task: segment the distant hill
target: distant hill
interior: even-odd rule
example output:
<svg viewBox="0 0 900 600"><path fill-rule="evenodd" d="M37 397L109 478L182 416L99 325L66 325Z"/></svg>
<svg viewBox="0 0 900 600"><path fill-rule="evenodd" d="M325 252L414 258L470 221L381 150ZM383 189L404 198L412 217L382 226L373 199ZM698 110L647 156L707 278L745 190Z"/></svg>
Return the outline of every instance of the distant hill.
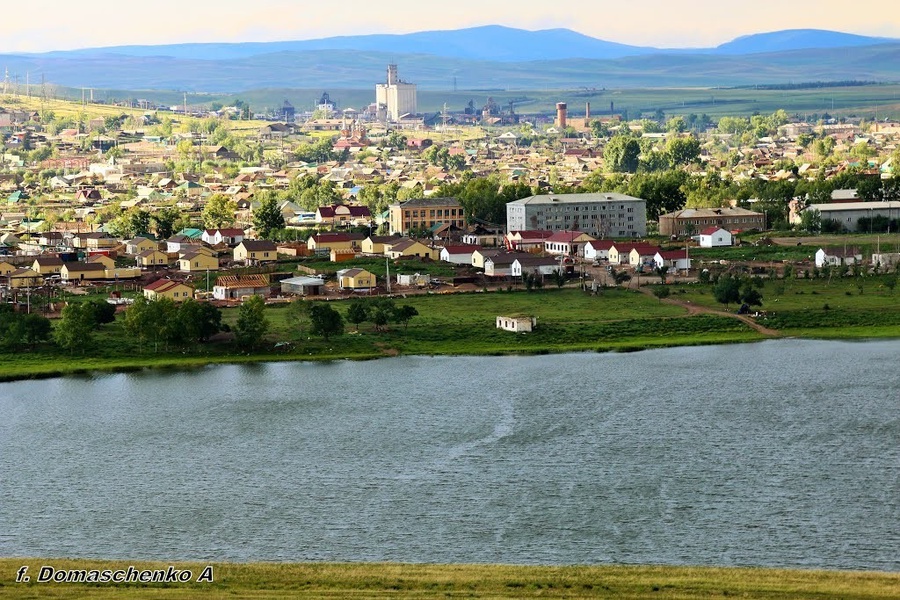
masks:
<svg viewBox="0 0 900 600"><path fill-rule="evenodd" d="M822 49L866 46L899 41L895 39L864 36L825 30L809 29L795 29L743 36L714 48L713 53L733 55L776 52L806 49Z"/></svg>
<svg viewBox="0 0 900 600"><path fill-rule="evenodd" d="M490 26L463 30L423 32L414 34L359 36L295 42L232 44L188 44L165 46L129 46L61 52L0 56L0 63L22 82L27 71L35 83L42 76L60 86L140 90L180 90L215 93L236 92L265 88L369 89L383 80L387 63L398 62L401 77L425 89L531 89L701 86L730 86L835 80L900 81L900 41L812 30L786 31L743 37L713 49L671 51L622 45L598 40L564 29L531 32L504 27ZM796 49L811 44L818 47Z"/></svg>

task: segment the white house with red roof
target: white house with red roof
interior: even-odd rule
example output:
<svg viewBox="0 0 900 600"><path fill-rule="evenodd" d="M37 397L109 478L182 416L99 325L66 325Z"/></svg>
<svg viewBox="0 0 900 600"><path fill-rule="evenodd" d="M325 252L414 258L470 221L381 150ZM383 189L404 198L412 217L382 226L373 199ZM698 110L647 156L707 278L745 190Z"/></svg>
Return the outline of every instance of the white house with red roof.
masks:
<svg viewBox="0 0 900 600"><path fill-rule="evenodd" d="M223 243L229 246L235 246L241 243L244 239L245 233L243 229L237 228L224 228L220 229L205 229L201 235L201 240L211 245L216 245Z"/></svg>
<svg viewBox="0 0 900 600"><path fill-rule="evenodd" d="M655 254L654 261L656 267L661 267L665 266L672 270L681 271L685 271L690 269L691 261L686 250L672 250L670 251L660 251Z"/></svg>
<svg viewBox="0 0 900 600"><path fill-rule="evenodd" d="M506 246L508 250L519 250L524 251L539 250L543 250L545 240L553 235L553 231L547 230L522 230L520 231L510 231L506 237Z"/></svg>
<svg viewBox="0 0 900 600"><path fill-rule="evenodd" d="M583 232L572 230L556 231L551 237L544 239L544 251L551 255L580 256L583 254L584 245L589 242L594 240L595 238Z"/></svg>
<svg viewBox="0 0 900 600"><path fill-rule="evenodd" d="M583 251L585 259L594 261L603 260L609 260L609 251L615 242L611 240L594 240L587 242L584 246Z"/></svg>
<svg viewBox="0 0 900 600"><path fill-rule="evenodd" d="M371 212L367 206L335 204L327 206L319 206L316 211L315 219L317 223L334 226L364 223L369 222L372 218Z"/></svg>
<svg viewBox="0 0 900 600"><path fill-rule="evenodd" d="M706 248L729 246L733 246L733 237L730 231L720 227L712 226L701 231L698 237L699 247Z"/></svg>

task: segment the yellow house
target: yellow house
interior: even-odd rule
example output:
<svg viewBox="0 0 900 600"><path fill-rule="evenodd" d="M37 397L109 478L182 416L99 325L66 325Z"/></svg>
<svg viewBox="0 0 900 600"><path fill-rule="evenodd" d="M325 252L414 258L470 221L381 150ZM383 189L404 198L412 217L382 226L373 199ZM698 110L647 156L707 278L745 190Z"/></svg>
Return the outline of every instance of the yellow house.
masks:
<svg viewBox="0 0 900 600"><path fill-rule="evenodd" d="M274 242L266 240L243 240L234 250L234 261L239 262L249 263L271 262L277 260L277 248Z"/></svg>
<svg viewBox="0 0 900 600"><path fill-rule="evenodd" d="M396 236L370 236L361 242L361 251L363 254L378 255L385 255L385 244L389 245L395 243L401 239Z"/></svg>
<svg viewBox="0 0 900 600"><path fill-rule="evenodd" d="M324 233L312 236L307 241L308 248L312 251L335 250L354 250L361 246L363 239L361 234L337 233Z"/></svg>
<svg viewBox="0 0 900 600"><path fill-rule="evenodd" d="M23 267L8 274L9 284L10 288L22 288L38 286L43 284L43 277L33 269L27 267Z"/></svg>
<svg viewBox="0 0 900 600"><path fill-rule="evenodd" d="M435 258L433 249L416 240L410 239L403 239L389 245L385 244L385 254L393 259L404 257L410 257L415 256L423 258Z"/></svg>
<svg viewBox="0 0 900 600"><path fill-rule="evenodd" d="M104 279L106 275L106 269L104 265L99 263L90 263L71 262L64 264L60 272L60 279L65 282L74 281L78 281Z"/></svg>
<svg viewBox="0 0 900 600"><path fill-rule="evenodd" d="M9 263L4 261L0 261L0 276L5 276L14 271L18 268Z"/></svg>
<svg viewBox="0 0 900 600"><path fill-rule="evenodd" d="M49 276L47 275L59 274L64 263L58 256L42 256L37 258L36 258L31 268L40 275Z"/></svg>
<svg viewBox="0 0 900 600"><path fill-rule="evenodd" d="M101 254L96 254L98 255L91 256L86 262L90 264L99 264L103 265L105 269L110 270L115 269L115 261L108 256Z"/></svg>
<svg viewBox="0 0 900 600"><path fill-rule="evenodd" d="M154 249L145 251L137 255L136 258L137 265L141 267L166 266L168 263L168 256L164 253Z"/></svg>
<svg viewBox="0 0 900 600"><path fill-rule="evenodd" d="M194 296L194 288L187 284L166 279L161 279L144 287L143 292L145 297L150 300L156 300L162 298L169 298L176 302L182 302Z"/></svg>
<svg viewBox="0 0 900 600"><path fill-rule="evenodd" d="M182 255L179 259L179 271L188 272L193 272L211 270L217 270L219 266L218 259L204 252L197 251Z"/></svg>
<svg viewBox="0 0 900 600"><path fill-rule="evenodd" d="M126 254L133 255L137 255L146 251L158 249L158 243L142 236L139 236L125 242L126 248Z"/></svg>
<svg viewBox="0 0 900 600"><path fill-rule="evenodd" d="M340 289L367 289L375 287L376 283L376 279L375 275L363 269L356 268L343 271L338 273L338 278Z"/></svg>

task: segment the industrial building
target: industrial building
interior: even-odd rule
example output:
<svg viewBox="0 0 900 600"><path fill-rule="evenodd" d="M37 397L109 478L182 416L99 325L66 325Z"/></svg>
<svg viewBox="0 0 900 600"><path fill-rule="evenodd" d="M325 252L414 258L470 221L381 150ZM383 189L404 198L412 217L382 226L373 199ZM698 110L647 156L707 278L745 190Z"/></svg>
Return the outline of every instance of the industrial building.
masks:
<svg viewBox="0 0 900 600"><path fill-rule="evenodd" d="M560 231L574 230L586 233L597 239L646 237L646 201L622 193L604 193L554 194L533 196L507 203L507 231L544 230Z"/></svg>
<svg viewBox="0 0 900 600"><path fill-rule="evenodd" d="M790 223L799 224L802 218L802 212L809 211L818 211L822 222L829 220L839 223L845 231L854 232L858 231L858 220L863 219L870 219L880 217L890 220L900 219L900 201L873 201L869 202L839 202L827 204L811 204L799 213L791 216Z"/></svg>
<svg viewBox="0 0 900 600"><path fill-rule="evenodd" d="M387 76L386 83L376 85L376 102L378 115L380 119L388 121L397 121L403 116L408 114L413 115L417 113L417 85L399 80L397 64L389 64L387 70Z"/></svg>
<svg viewBox="0 0 900 600"><path fill-rule="evenodd" d="M765 214L737 207L729 208L688 208L659 216L659 231L662 236L675 236L696 235L713 226L731 231L766 230Z"/></svg>

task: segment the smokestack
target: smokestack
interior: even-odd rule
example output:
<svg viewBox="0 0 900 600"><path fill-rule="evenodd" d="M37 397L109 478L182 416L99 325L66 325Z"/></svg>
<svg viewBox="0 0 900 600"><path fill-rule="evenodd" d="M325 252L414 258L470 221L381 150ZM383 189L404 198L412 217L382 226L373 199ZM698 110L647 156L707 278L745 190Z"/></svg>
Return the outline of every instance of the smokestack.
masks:
<svg viewBox="0 0 900 600"><path fill-rule="evenodd" d="M585 126L587 126L590 119L590 102L586 102L585 115Z"/></svg>
<svg viewBox="0 0 900 600"><path fill-rule="evenodd" d="M560 129L564 129L567 125L567 103L561 102L556 104L557 110L557 124Z"/></svg>

